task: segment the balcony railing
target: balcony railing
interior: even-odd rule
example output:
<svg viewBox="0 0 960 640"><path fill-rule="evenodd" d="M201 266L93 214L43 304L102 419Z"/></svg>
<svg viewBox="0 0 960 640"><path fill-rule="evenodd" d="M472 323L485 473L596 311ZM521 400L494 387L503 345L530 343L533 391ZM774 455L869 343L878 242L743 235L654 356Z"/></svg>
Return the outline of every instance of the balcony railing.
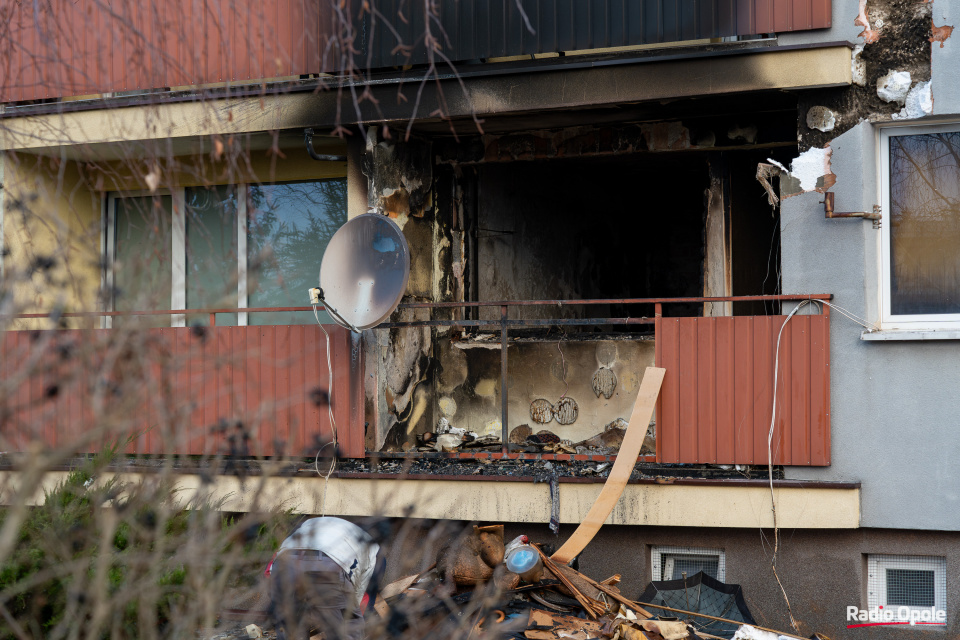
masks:
<svg viewBox="0 0 960 640"><path fill-rule="evenodd" d="M316 395L330 389L341 455L349 457L365 456L363 376L359 343L340 327L329 325L332 379L327 375L325 335L318 325L286 326L201 327L103 330L9 331L0 340L0 358L8 365L0 369L0 430L18 451L36 439L50 446L74 446L80 451L95 451L106 442L94 427L109 417L120 425L107 434L138 434L126 451L149 454L313 456L332 434L326 406ZM829 307L814 304L814 315L780 316L663 317L662 310L666 305L759 301L776 303L827 300L829 295L698 298L411 303L403 307L449 311L492 306L500 311L498 319L435 319L381 324L376 331L413 327L484 327L500 329L501 383L497 393L501 408L502 442L506 443L511 421L507 406L510 331L524 326L653 325L655 337L655 365L667 369L656 410L657 456L644 459L664 463L767 464L767 437L774 405L777 409L772 442L773 465L829 466L830 462ZM510 317L512 308L555 305L646 305L656 310L653 317L527 319ZM383 456L451 456L463 458L611 459L607 456L515 453L504 447L501 453L377 454ZM162 315L236 313L236 309L142 312L138 315ZM778 381L774 395L774 368L778 364ZM44 314L25 314L20 318L42 318ZM63 315L99 317L105 313ZM247 309L253 314L277 309ZM113 387L125 393L112 397Z"/></svg>
<svg viewBox="0 0 960 640"><path fill-rule="evenodd" d="M326 336L319 325L219 326L112 329L70 329L51 331L6 331L0 339L0 430L12 451L25 451L33 441L78 452L93 452L133 437L125 450L130 454L226 455L231 456L313 456L331 439L332 429L327 404L332 404L340 455L359 457L364 454L361 382L354 378L359 374L359 354L352 352L350 333L336 325L328 325L332 380L328 374ZM125 313L67 313L63 317L95 320L105 315L170 316L184 314L184 310ZM188 310L192 314L237 313L237 309ZM247 313L278 312L276 308L246 309ZM22 314L23 319L49 317L42 314ZM310 311L309 306L284 311Z"/></svg>
<svg viewBox="0 0 960 640"><path fill-rule="evenodd" d="M439 66L512 56L547 55L652 44L825 28L831 26L832 0L520 0L442 0L430 3L387 0L370 3L378 12L360 11L360 2L341 3L324 0L151 0L117 3L55 0L51 2L7 2L0 10L0 19L8 28L0 45L0 102L17 102L106 93L139 92L214 84L255 85L267 79L296 79L305 74L342 73L347 69L382 69L435 61ZM356 51L350 65L341 56L344 50ZM427 3L436 13L425 15Z"/></svg>

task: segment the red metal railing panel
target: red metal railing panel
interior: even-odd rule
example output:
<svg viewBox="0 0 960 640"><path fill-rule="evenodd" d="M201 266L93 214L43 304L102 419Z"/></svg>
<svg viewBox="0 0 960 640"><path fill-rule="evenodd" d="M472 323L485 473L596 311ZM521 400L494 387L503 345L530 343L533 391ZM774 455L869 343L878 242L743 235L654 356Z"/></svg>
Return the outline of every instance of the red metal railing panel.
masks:
<svg viewBox="0 0 960 640"><path fill-rule="evenodd" d="M716 407L717 365L716 322L711 323L696 323L697 333L698 370L697 381L699 401L698 406L698 423L710 426L701 431L700 435L697 439L697 462L715 463L717 456L717 416Z"/></svg>
<svg viewBox="0 0 960 640"><path fill-rule="evenodd" d="M733 317L721 317L716 322L716 380L716 459L730 459L736 455L735 403L735 334Z"/></svg>
<svg viewBox="0 0 960 640"><path fill-rule="evenodd" d="M330 389L325 336L318 326L209 327L199 332L189 328L39 331L9 331L0 336L0 426L0 447L9 451L23 451L37 443L83 453L132 438L125 451L140 454L315 456L320 444L330 439L331 427L326 406L317 406L310 397L313 389ZM346 330L331 326L329 330L333 380L332 397L342 456L363 457L363 422L350 419L355 398L348 383L351 377L350 338Z"/></svg>
<svg viewBox="0 0 960 640"><path fill-rule="evenodd" d="M53 0L48 3L7 3L0 16L9 26L10 37L0 44L0 56L6 68L0 87L0 102L5 102L205 84L226 81L249 82L278 77L321 73L319 47L321 22L321 0L198 0L151 0L143 2L125 2L118 0Z"/></svg>
<svg viewBox="0 0 960 640"><path fill-rule="evenodd" d="M657 407L657 460L669 463L767 464L767 442L774 401L777 409L771 449L774 464L821 466L830 465L829 404L829 315L795 316L784 326L785 316L677 318L658 318L656 326L656 362L667 370ZM773 395L773 377L780 329L784 327L779 352L779 366L776 399Z"/></svg>

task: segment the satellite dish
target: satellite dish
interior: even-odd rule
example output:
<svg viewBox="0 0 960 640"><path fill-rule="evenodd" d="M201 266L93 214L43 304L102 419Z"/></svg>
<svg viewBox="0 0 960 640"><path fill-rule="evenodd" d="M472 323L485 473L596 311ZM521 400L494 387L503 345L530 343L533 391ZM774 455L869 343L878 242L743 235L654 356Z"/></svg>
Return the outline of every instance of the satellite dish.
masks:
<svg viewBox="0 0 960 640"><path fill-rule="evenodd" d="M340 325L355 331L372 328L387 319L397 307L406 289L410 268L409 247L399 226L388 217L375 213L366 213L350 220L335 233L329 242L323 255L319 276L322 299L332 318Z"/></svg>

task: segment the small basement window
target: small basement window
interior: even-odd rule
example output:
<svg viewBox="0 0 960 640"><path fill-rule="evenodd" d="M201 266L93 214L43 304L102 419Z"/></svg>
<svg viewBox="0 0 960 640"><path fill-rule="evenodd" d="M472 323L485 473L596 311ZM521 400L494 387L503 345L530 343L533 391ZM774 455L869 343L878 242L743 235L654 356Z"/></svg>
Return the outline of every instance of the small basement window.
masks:
<svg viewBox="0 0 960 640"><path fill-rule="evenodd" d="M868 609L909 607L918 610L934 608L938 611L946 611L946 562L944 557L893 555L879 555L873 554L868 556Z"/></svg>
<svg viewBox="0 0 960 640"><path fill-rule="evenodd" d="M652 581L664 581L682 579L685 573L688 578L701 571L721 582L725 581L725 551L720 549L693 547L661 546L656 544L651 550Z"/></svg>

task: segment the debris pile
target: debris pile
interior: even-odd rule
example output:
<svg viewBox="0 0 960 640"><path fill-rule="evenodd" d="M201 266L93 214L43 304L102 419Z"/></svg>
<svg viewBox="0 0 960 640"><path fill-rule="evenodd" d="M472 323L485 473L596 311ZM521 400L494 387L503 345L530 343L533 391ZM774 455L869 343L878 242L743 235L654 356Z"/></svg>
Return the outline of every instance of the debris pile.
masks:
<svg viewBox="0 0 960 640"><path fill-rule="evenodd" d="M502 525L474 526L473 531L440 548L435 565L424 574L403 578L384 589L385 600L378 600L376 610L387 619L393 610L402 611L405 599L424 599L433 594L438 602L468 603L474 593L483 593L486 605L472 613L470 638L514 638L518 640L792 640L800 636L758 627L747 609L739 585L725 585L701 573L683 580L652 583L640 598L651 602L633 602L618 590L619 574L598 582L568 565L555 561L525 535L505 544ZM457 616L448 606L414 607L425 616ZM661 604L678 600L687 604L687 609ZM498 597L488 597L491 585Z"/></svg>
<svg viewBox="0 0 960 640"><path fill-rule="evenodd" d="M591 437L578 442L561 438L550 430L542 429L535 432L529 424L521 424L511 430L508 437L511 452L572 454L583 455L614 455L619 452L628 424L623 418L618 418L604 426L603 430ZM451 425L447 418L441 417L433 432L418 433L415 443L405 449L409 452L473 452L500 451L502 447L501 436L491 434L481 434ZM655 452L654 424L651 424L643 443L641 454L651 454ZM567 403L565 412L576 413L575 405Z"/></svg>

